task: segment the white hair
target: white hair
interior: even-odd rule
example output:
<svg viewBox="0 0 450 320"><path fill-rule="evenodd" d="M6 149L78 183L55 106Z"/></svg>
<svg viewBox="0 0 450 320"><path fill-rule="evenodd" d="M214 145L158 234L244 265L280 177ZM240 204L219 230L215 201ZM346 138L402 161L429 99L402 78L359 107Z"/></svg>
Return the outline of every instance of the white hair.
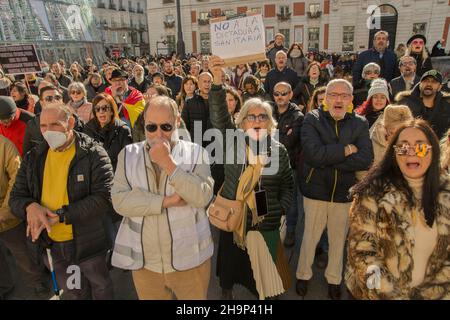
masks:
<svg viewBox="0 0 450 320"><path fill-rule="evenodd" d="M275 57L276 57L281 54L282 54L287 57L287 53L285 51L281 50L280 50L276 53Z"/></svg>
<svg viewBox="0 0 450 320"><path fill-rule="evenodd" d="M259 98L251 98L245 102L239 113L239 115L236 120L236 124L239 128L243 129L243 123L247 116L250 110L259 107L264 109L268 117L268 121L269 123L267 129L268 133L271 134L272 130L276 129L277 123L273 116L272 107L268 102L264 101Z"/></svg>
<svg viewBox="0 0 450 320"><path fill-rule="evenodd" d="M332 87L334 87L341 84L347 86L352 95L353 93L353 88L352 84L348 81L344 79L335 79L331 81L330 81L327 86L326 89L326 94L328 94Z"/></svg>
<svg viewBox="0 0 450 320"><path fill-rule="evenodd" d="M68 89L69 95L72 90L77 90L82 91L85 97L87 96L87 92L85 87L83 83L79 82L72 82L68 87Z"/></svg>

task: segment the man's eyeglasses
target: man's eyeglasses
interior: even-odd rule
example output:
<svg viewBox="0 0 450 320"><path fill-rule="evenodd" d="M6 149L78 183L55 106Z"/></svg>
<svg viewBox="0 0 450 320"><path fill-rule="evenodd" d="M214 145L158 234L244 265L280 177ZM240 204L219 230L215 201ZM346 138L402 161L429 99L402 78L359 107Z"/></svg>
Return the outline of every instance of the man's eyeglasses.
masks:
<svg viewBox="0 0 450 320"><path fill-rule="evenodd" d="M111 107L108 105L104 105L106 106L98 106L94 108L94 109L96 113L103 112L107 112L111 110Z"/></svg>
<svg viewBox="0 0 450 320"><path fill-rule="evenodd" d="M415 62L414 61L410 61L408 62L400 62L400 66L410 66L415 65Z"/></svg>
<svg viewBox="0 0 450 320"><path fill-rule="evenodd" d="M416 156L420 158L422 158L426 156L432 148L433 147L427 144L418 144L414 146L411 146L407 144L405 144L401 146L394 146L394 149L397 155L402 156L408 155L409 156Z"/></svg>
<svg viewBox="0 0 450 320"><path fill-rule="evenodd" d="M49 103L55 101L62 101L62 96L60 95L57 95L53 96L48 96L44 98L44 101L49 102Z"/></svg>
<svg viewBox="0 0 450 320"><path fill-rule="evenodd" d="M268 115L266 114L262 114L256 115L250 114L246 116L246 120L248 120L250 122L256 122L254 121L258 120L258 122L264 122L268 120Z"/></svg>
<svg viewBox="0 0 450 320"><path fill-rule="evenodd" d="M162 131L167 132L169 132L173 130L173 125L172 125L168 123L164 123L159 125L155 124L147 124L145 127L146 130L151 133L156 132L158 128L158 126L160 127Z"/></svg>
<svg viewBox="0 0 450 320"><path fill-rule="evenodd" d="M288 95L289 95L290 92L275 92L273 93L274 97L278 97L280 96L284 97Z"/></svg>

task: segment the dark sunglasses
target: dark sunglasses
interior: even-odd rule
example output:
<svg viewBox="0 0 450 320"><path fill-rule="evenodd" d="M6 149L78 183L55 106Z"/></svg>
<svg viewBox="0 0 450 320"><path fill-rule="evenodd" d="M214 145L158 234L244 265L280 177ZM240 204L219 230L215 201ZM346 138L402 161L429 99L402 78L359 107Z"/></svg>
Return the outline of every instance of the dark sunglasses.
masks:
<svg viewBox="0 0 450 320"><path fill-rule="evenodd" d="M278 97L280 96L284 97L288 95L289 95L290 92L275 92L273 93L274 97Z"/></svg>
<svg viewBox="0 0 450 320"><path fill-rule="evenodd" d="M169 132L173 130L173 126L171 124L167 123L164 123L159 125L162 131L167 132ZM145 128L148 132L152 133L156 131L157 131L158 125L156 124L147 124L145 127Z"/></svg>
<svg viewBox="0 0 450 320"><path fill-rule="evenodd" d="M109 106L98 106L100 107L95 107L94 109L96 113L98 113L102 111L103 112L107 112L111 110L111 107Z"/></svg>
<svg viewBox="0 0 450 320"><path fill-rule="evenodd" d="M56 96L47 96L44 100L47 102L51 102L55 100L56 101L60 101L62 100L62 96L58 95L54 95Z"/></svg>
<svg viewBox="0 0 450 320"><path fill-rule="evenodd" d="M82 94L82 91L78 91L74 90L75 91L71 91L70 94Z"/></svg>

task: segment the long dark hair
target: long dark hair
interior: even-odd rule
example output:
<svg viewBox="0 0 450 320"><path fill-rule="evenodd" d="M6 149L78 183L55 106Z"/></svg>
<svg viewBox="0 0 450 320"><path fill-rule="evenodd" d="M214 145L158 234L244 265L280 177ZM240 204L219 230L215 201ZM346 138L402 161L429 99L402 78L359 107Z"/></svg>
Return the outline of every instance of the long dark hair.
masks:
<svg viewBox="0 0 450 320"><path fill-rule="evenodd" d="M418 129L424 133L432 147L432 160L430 166L425 174L425 179L424 179L421 204L423 209L428 226L432 226L434 221L435 213L438 204L437 202L438 194L441 188L440 177L440 154L439 141L435 133L426 121L419 119L414 119L399 126L390 140L385 155L379 164L371 168L367 176L359 183L352 188L350 193L351 197L359 198L360 196L367 195L375 196L377 201L388 191L388 187L391 185L405 194L409 203L410 207L413 207L413 193L398 166L395 155L394 148L402 131L408 128L414 128Z"/></svg>
<svg viewBox="0 0 450 320"><path fill-rule="evenodd" d="M306 57L304 55L304 54L301 44L297 42L294 42L290 47L287 53L288 58L289 57L292 50L293 50L294 46L297 46L301 52L301 54L300 58Z"/></svg>

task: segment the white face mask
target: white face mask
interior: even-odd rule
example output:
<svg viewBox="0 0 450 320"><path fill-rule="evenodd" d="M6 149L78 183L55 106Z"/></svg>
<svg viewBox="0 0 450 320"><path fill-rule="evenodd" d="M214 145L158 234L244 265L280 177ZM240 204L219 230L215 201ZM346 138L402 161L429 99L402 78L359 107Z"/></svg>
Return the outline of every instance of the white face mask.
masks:
<svg viewBox="0 0 450 320"><path fill-rule="evenodd" d="M46 131L43 135L44 138L47 142L52 150L56 150L62 146L66 143L67 139L66 133L61 132L57 131Z"/></svg>

